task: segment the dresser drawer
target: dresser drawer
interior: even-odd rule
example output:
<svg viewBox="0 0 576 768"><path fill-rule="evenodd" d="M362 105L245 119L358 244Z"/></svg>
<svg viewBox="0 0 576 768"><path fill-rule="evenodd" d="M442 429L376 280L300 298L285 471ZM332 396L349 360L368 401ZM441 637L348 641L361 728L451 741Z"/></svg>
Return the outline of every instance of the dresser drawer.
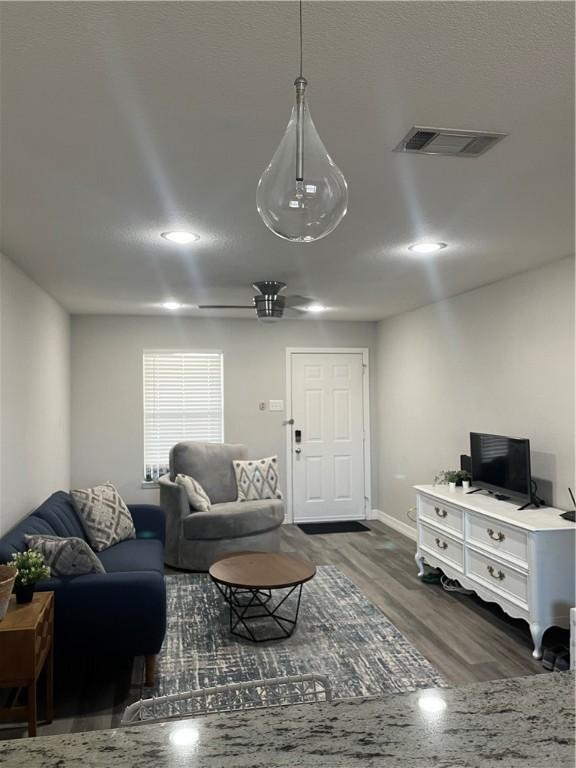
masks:
<svg viewBox="0 0 576 768"><path fill-rule="evenodd" d="M422 549L426 550L435 555L440 559L445 561L463 572L464 559L462 542L456 540L440 531L434 529L422 524L420 528L419 542Z"/></svg>
<svg viewBox="0 0 576 768"><path fill-rule="evenodd" d="M466 572L469 578L481 582L485 585L526 608L528 607L528 576L499 561L481 554L471 549L467 549L466 554L467 563Z"/></svg>
<svg viewBox="0 0 576 768"><path fill-rule="evenodd" d="M528 537L526 532L495 520L468 512L467 517L467 530L466 539L472 543L477 543L482 547L490 549L499 554L510 557L525 565L528 565Z"/></svg>
<svg viewBox="0 0 576 768"><path fill-rule="evenodd" d="M432 499L425 496L420 496L419 515L424 519L437 523L458 533L462 534L463 530L463 510L445 503L437 499Z"/></svg>

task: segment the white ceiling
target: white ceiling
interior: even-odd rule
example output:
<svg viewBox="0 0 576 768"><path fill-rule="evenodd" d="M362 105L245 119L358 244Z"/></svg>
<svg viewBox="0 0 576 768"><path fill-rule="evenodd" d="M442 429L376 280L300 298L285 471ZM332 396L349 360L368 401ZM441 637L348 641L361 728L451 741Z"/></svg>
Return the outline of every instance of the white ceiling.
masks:
<svg viewBox="0 0 576 768"><path fill-rule="evenodd" d="M377 320L573 253L574 203L574 5L565 2L305 2L305 65L312 114L325 144L347 178L350 191L349 213L334 233L315 244L290 244L275 237L261 222L255 209L255 188L284 131L292 104L292 82L297 72L297 7L294 2L150 2L2 3L2 249L73 313L155 313L158 303L171 296L188 303L242 303L251 297L251 281L276 278L289 283L289 291L315 297L332 308L329 318ZM508 137L479 159L397 155L391 151L413 124L510 132ZM421 238L445 241L450 245L435 258L410 255L405 246ZM184 249L159 239L160 232L184 228L203 235L200 243Z"/></svg>

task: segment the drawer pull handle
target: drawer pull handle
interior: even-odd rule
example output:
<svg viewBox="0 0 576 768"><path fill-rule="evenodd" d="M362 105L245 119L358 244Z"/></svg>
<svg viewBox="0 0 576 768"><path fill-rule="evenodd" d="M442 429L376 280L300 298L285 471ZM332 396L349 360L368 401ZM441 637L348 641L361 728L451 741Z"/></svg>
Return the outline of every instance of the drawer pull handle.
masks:
<svg viewBox="0 0 576 768"><path fill-rule="evenodd" d="M438 548L443 550L447 549L448 545L445 541L441 541L438 537L436 537L435 542Z"/></svg>
<svg viewBox="0 0 576 768"><path fill-rule="evenodd" d="M497 532L499 533L495 533L494 529L490 528L486 529L488 534L490 538L496 541L501 542L505 540L505 534L500 531Z"/></svg>
<svg viewBox="0 0 576 768"><path fill-rule="evenodd" d="M435 512L439 517L444 518L447 516L447 511L444 509L440 509L439 507L435 507Z"/></svg>
<svg viewBox="0 0 576 768"><path fill-rule="evenodd" d="M491 565L487 565L487 569L491 577L501 581L505 578L505 573L499 569L496 573L494 567Z"/></svg>

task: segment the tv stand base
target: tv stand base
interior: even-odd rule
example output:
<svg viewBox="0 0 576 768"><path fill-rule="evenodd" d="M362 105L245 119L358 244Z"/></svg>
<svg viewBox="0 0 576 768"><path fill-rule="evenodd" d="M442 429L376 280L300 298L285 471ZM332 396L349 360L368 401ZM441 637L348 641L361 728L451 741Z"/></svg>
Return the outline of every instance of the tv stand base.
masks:
<svg viewBox="0 0 576 768"><path fill-rule="evenodd" d="M540 501L534 498L530 500L530 501L523 505L518 508L518 511L521 511L533 506L534 508L538 509L544 506Z"/></svg>

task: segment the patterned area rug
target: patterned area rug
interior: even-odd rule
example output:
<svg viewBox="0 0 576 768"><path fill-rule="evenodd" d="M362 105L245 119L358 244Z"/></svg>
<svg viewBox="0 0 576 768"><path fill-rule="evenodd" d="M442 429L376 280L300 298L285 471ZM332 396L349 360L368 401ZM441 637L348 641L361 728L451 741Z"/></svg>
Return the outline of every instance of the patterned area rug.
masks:
<svg viewBox="0 0 576 768"><path fill-rule="evenodd" d="M168 600L168 630L158 661L158 683L155 689L143 689L143 696L161 695L231 683L310 673L328 675L334 698L377 695L386 692L404 692L426 687L439 687L447 685L439 673L396 628L375 605L371 603L345 575L334 566L321 566L313 580L304 585L298 625L293 636L286 640L257 644L234 637L229 632L228 608L214 584L203 574L170 575L166 577Z"/></svg>

